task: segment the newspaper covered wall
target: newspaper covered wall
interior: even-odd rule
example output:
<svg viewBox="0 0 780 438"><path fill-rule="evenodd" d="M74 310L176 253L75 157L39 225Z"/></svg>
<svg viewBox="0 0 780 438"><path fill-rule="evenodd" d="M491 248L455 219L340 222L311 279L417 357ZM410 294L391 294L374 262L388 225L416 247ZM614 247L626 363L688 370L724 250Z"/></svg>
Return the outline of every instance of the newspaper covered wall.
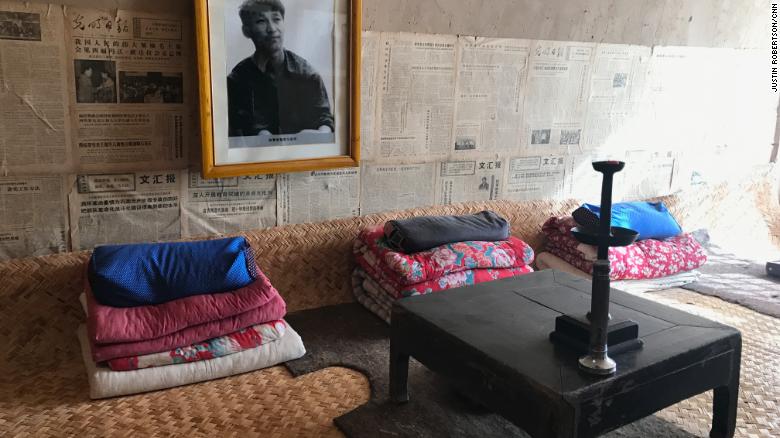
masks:
<svg viewBox="0 0 780 438"><path fill-rule="evenodd" d="M493 199L525 200L568 197L598 203L602 176L591 169L592 160L611 158L627 160L627 168L616 177L616 199L641 199L679 190L704 175L724 177L721 166L767 161L774 140L777 98L761 81L764 54L758 50L712 49L696 47L658 47L399 33L363 32L361 100L361 168L209 180L185 168L198 159L198 147L192 17L118 10L104 11L0 0L0 177L12 174L0 196L4 221L0 224L0 258L42 254L70 249L87 249L102 243L156 241L228 233L283 224L316 221L440 204Z"/></svg>
<svg viewBox="0 0 780 438"><path fill-rule="evenodd" d="M373 164L363 163L361 170L361 182L360 211L362 215L434 205L435 163L407 164Z"/></svg>
<svg viewBox="0 0 780 438"><path fill-rule="evenodd" d="M303 172L284 174L279 178L277 210L277 224L281 225L323 221L333 219L355 216L359 215L360 195L360 168L344 168L331 170Z"/></svg>
<svg viewBox="0 0 780 438"><path fill-rule="evenodd" d="M239 231L270 227L276 225L276 174L256 175L216 179L204 179L198 170L182 171L181 190L182 198L181 207L182 237L190 237L232 233Z"/></svg>
<svg viewBox="0 0 780 438"><path fill-rule="evenodd" d="M156 169L179 168L186 166L187 145L193 130L191 112L195 107L196 100L189 94L191 80L190 60L194 53L189 46L191 26L183 17L169 17L122 10L106 11L67 8L68 45L72 67L71 101L73 106L72 117L76 153L81 171L120 171L152 168Z"/></svg>
<svg viewBox="0 0 780 438"><path fill-rule="evenodd" d="M62 43L64 31L63 15L59 9L50 5L0 1L0 175L27 173L65 173L73 170L73 161L69 146L70 125L68 115L66 63L65 48Z"/></svg>
<svg viewBox="0 0 780 438"><path fill-rule="evenodd" d="M180 214L180 180L182 172L175 170L108 174L82 174L77 176L75 187L71 192L69 199L71 226L71 242L74 250L91 249L100 244L110 244L177 240L181 237Z"/></svg>
<svg viewBox="0 0 780 438"><path fill-rule="evenodd" d="M67 242L68 226L66 198L66 178L53 175L38 175L40 176L0 177L0 260L21 257L43 255L66 251L68 247Z"/></svg>

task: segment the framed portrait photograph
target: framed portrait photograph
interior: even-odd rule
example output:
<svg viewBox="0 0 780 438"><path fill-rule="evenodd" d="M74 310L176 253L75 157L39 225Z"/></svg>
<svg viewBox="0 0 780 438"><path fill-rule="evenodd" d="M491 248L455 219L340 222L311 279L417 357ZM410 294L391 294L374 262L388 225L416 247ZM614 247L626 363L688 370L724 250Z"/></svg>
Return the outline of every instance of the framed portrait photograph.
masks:
<svg viewBox="0 0 780 438"><path fill-rule="evenodd" d="M361 0L195 0L201 127L204 177L211 178L266 173L277 173L354 166L359 164L360 102Z"/></svg>

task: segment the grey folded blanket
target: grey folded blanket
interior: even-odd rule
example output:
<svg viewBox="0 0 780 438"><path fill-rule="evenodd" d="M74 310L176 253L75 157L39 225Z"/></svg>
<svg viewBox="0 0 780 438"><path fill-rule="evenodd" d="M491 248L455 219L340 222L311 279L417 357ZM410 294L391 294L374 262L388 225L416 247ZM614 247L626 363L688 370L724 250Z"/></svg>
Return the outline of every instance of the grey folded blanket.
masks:
<svg viewBox="0 0 780 438"><path fill-rule="evenodd" d="M472 215L454 216L425 216L399 220L389 220L384 227L384 232L387 243L392 249L406 253L415 253L448 243L467 241L496 241L508 239L510 227L508 221L492 211L483 211Z"/></svg>

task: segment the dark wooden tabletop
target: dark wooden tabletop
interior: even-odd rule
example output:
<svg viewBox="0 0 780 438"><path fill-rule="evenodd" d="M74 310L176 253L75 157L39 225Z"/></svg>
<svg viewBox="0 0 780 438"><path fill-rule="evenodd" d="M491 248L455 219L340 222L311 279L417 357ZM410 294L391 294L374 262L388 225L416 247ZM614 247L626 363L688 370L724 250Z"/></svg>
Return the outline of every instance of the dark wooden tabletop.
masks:
<svg viewBox="0 0 780 438"><path fill-rule="evenodd" d="M615 320L630 319L639 324L639 336L644 342L644 348L612 356L617 363L617 374L607 378L587 375L578 370L578 354L550 342L549 335L554 328L556 317L562 314L583 315L590 309L590 281L557 271L547 270L531 274L397 301L395 311L426 322L441 335L451 337L453 341L477 352L496 369L520 376L538 390L573 400L607 396L609 392L626 390L626 386L670 369L681 368L729 350L740 338L736 329L633 295L612 289L610 311Z"/></svg>

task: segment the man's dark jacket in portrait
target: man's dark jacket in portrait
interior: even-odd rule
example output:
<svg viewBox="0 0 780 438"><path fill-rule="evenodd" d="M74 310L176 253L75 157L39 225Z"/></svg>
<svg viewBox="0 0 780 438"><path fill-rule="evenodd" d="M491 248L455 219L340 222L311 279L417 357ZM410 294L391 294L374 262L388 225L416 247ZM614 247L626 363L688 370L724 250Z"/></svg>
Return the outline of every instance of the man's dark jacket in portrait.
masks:
<svg viewBox="0 0 780 438"><path fill-rule="evenodd" d="M284 134L297 133L304 129L317 129L322 126L328 126L333 130L334 122L325 86L321 76L301 57L288 50L284 50L285 59L281 65L281 72L274 72L270 64L266 72L262 72L250 56L237 64L228 76L228 98L229 136L249 136L256 135L262 130L266 130L273 134Z"/></svg>

